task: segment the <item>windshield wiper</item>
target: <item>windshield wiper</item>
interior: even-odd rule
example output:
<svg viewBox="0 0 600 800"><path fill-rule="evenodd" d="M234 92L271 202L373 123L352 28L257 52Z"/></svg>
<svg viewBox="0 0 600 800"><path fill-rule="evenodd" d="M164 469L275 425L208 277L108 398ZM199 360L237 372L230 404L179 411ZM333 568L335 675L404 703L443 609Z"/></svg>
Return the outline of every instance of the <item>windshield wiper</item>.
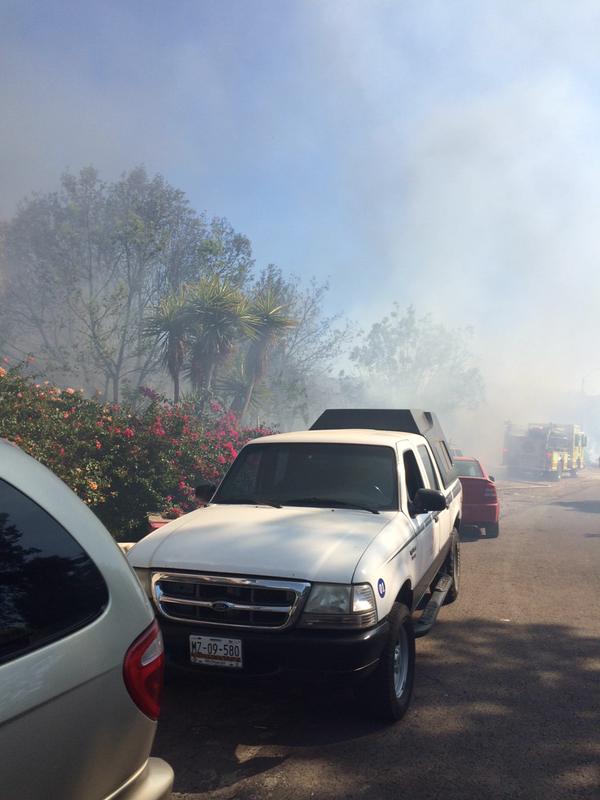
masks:
<svg viewBox="0 0 600 800"><path fill-rule="evenodd" d="M380 514L379 510L373 508L362 504L326 498L314 497L308 497L304 498L291 498L288 500L282 501L282 505L314 505L318 507L339 507L366 511L375 514Z"/></svg>
<svg viewBox="0 0 600 800"><path fill-rule="evenodd" d="M282 506L281 504L269 501L256 499L242 498L244 499L228 499L222 500L220 499L216 500L216 504L237 504L263 506L267 506L280 509Z"/></svg>

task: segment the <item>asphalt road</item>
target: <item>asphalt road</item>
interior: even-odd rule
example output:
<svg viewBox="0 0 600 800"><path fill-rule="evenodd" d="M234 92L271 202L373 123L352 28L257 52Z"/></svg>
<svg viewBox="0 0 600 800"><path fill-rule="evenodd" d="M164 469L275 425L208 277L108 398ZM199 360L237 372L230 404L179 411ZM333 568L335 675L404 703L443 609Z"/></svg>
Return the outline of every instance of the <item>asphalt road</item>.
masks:
<svg viewBox="0 0 600 800"><path fill-rule="evenodd" d="M180 681L168 685L154 753L167 759L175 769L175 798L206 798L222 800L388 798L463 800L600 798L600 473L590 473L556 484L499 483L503 510L499 539L487 540L467 531L463 534L461 595L456 603L443 609L433 633L417 642L417 676L411 709L402 722L386 727L360 717L346 691L303 690L276 682Z"/></svg>

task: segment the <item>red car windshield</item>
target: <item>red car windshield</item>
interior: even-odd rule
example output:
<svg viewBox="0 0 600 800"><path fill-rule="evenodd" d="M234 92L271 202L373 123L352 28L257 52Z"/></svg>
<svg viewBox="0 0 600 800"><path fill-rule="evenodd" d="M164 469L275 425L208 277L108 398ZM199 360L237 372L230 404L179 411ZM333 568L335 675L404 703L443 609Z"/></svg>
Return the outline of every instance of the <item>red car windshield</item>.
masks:
<svg viewBox="0 0 600 800"><path fill-rule="evenodd" d="M455 459L454 463L459 476L464 477L484 477L484 474L478 461L474 459L463 460Z"/></svg>

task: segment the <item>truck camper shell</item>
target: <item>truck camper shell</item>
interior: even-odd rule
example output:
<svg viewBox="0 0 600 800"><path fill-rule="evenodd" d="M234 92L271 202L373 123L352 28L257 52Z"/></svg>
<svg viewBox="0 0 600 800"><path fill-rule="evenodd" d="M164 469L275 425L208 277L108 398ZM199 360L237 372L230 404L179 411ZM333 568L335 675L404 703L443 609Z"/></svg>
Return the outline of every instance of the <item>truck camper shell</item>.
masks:
<svg viewBox="0 0 600 800"><path fill-rule="evenodd" d="M309 430L367 429L371 430L394 431L421 435L428 441L433 453L445 487L449 487L457 478L457 474L444 433L435 413L418 409L349 409L326 409L313 424Z"/></svg>

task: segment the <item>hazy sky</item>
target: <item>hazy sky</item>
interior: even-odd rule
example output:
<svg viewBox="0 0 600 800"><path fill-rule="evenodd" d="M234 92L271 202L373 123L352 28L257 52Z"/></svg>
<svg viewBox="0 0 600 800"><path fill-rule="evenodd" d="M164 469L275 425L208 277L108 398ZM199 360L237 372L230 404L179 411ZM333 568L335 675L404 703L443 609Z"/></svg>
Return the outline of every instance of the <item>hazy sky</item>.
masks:
<svg viewBox="0 0 600 800"><path fill-rule="evenodd" d="M537 1L487 2L383 0L204 0L169 2L36 2L0 0L0 217L8 217L23 194L55 188L61 171L92 163L110 178L140 162L186 191L195 208L224 216L251 238L259 264L274 262L289 271L331 279L330 306L366 321L383 315L393 298L456 324L473 323L488 379L496 375L551 375L557 386L599 382L598 323L600 308L598 213L600 209L600 3Z"/></svg>

